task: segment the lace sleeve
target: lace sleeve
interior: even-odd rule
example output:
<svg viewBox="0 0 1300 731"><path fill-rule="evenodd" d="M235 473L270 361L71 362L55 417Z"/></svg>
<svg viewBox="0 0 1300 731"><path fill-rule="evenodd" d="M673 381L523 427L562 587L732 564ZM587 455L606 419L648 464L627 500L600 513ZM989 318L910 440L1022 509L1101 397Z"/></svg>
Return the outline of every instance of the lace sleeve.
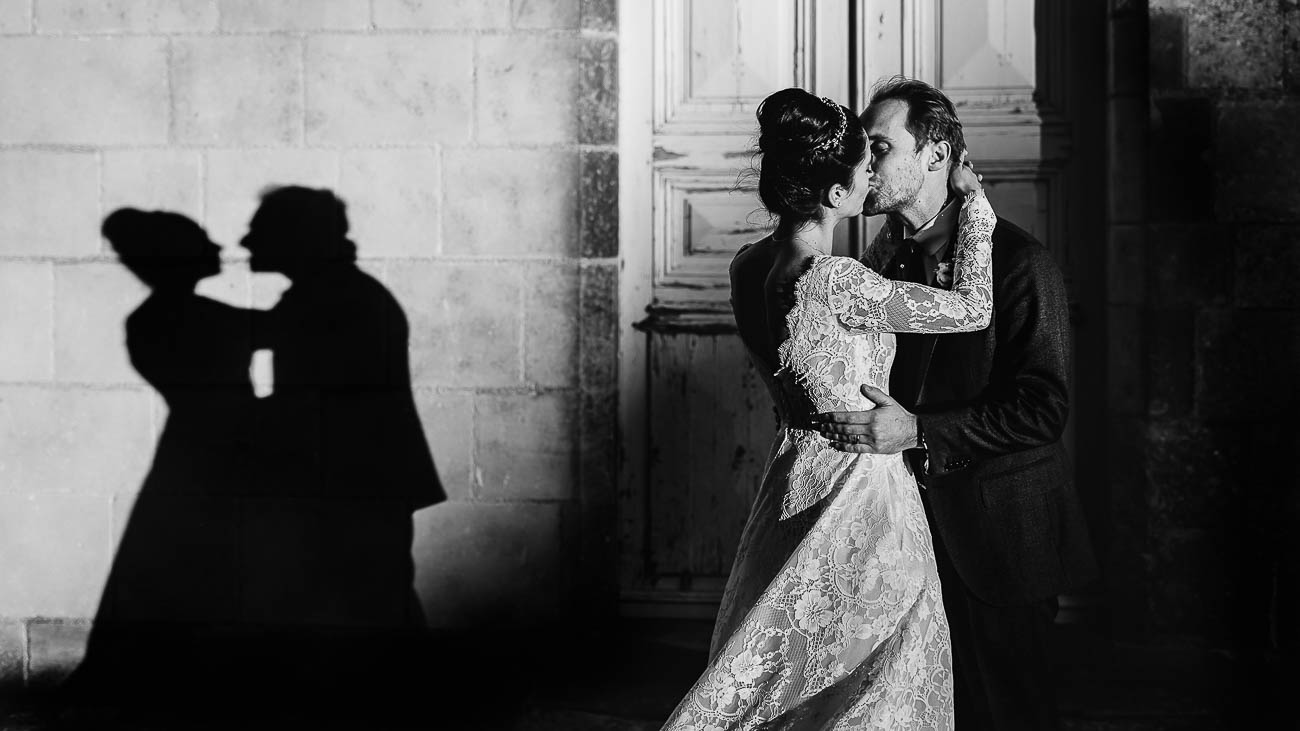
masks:
<svg viewBox="0 0 1300 731"><path fill-rule="evenodd" d="M949 291L912 283L886 279L861 263L849 258L835 258L830 268L827 290L827 303L842 325L851 330L923 333L945 333L975 331L988 326L992 310L991 255L992 235L997 219L983 192L979 190L964 203L959 216L954 264L954 287Z"/></svg>

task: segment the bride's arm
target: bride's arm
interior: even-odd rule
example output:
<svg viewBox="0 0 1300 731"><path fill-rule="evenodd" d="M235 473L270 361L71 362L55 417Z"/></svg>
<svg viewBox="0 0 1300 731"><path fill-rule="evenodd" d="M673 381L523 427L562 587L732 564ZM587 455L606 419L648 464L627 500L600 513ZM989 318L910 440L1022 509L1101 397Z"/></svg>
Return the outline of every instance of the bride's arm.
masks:
<svg viewBox="0 0 1300 731"><path fill-rule="evenodd" d="M951 292L914 283L886 279L860 263L848 258L836 258L831 265L827 290L829 307L846 328L856 331L881 331L923 333L946 333L975 331L987 327L991 319L992 305L991 251L993 231L997 218L981 189L969 193L959 215L954 263L954 283Z"/></svg>

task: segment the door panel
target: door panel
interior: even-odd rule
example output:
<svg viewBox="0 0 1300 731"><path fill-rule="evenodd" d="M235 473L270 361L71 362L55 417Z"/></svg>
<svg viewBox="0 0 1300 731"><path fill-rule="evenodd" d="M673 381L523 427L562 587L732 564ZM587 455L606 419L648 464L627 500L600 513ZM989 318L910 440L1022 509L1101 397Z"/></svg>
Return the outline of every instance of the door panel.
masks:
<svg viewBox="0 0 1300 731"><path fill-rule="evenodd" d="M656 105L656 131L660 134L726 133L745 128L751 123L753 106L771 91L791 84L797 41L796 22L805 19L810 2L762 2L751 0L655 0L658 53L655 71L662 97Z"/></svg>
<svg viewBox="0 0 1300 731"><path fill-rule="evenodd" d="M654 575L667 577L679 587L689 587L701 579L725 577L730 569L737 541L757 489L774 431L775 418L761 379L749 363L738 337L687 333L651 333L651 392L665 397L649 411L655 441L651 451L649 488L651 496L649 547Z"/></svg>

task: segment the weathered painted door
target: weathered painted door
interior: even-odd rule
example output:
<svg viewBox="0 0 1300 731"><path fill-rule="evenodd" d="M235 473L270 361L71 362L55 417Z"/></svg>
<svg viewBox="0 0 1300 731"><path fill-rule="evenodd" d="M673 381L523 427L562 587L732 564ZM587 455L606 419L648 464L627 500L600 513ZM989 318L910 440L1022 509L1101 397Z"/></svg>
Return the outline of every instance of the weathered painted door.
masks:
<svg viewBox="0 0 1300 731"><path fill-rule="evenodd" d="M741 175L752 163L758 102L773 91L796 85L861 109L875 80L900 73L934 83L953 97L997 211L1044 239L1068 269L1062 180L1070 132L1053 103L1036 42L1034 0L626 0L620 4L620 209L621 305L620 415L622 450L620 510L620 588L624 613L709 617L713 616L776 429L771 402L740 344L729 307L728 264L739 246L765 236L768 220ZM836 253L853 254L880 223L870 221L842 227Z"/></svg>
<svg viewBox="0 0 1300 731"><path fill-rule="evenodd" d="M771 404L736 335L728 301L727 266L739 245L762 238L767 221L754 194L738 191L738 177L750 164L755 141L757 104L771 92L795 85L838 99L848 99L850 71L848 0L630 0L620 5L621 126L620 143L621 249L623 253L621 399L624 444L623 495L620 501L622 592L625 611L712 616L734 556L734 550L754 496L776 427Z"/></svg>

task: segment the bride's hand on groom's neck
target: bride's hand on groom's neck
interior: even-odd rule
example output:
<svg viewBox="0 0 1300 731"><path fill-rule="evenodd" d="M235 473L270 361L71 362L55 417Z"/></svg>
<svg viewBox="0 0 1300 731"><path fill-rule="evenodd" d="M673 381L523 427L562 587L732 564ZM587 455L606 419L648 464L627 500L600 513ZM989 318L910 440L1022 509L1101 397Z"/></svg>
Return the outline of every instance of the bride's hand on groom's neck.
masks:
<svg viewBox="0 0 1300 731"><path fill-rule="evenodd" d="M964 199L982 189L982 182L983 176L975 172L973 163L968 159L968 152L963 151L960 163L951 169L949 177L949 191L954 195Z"/></svg>

